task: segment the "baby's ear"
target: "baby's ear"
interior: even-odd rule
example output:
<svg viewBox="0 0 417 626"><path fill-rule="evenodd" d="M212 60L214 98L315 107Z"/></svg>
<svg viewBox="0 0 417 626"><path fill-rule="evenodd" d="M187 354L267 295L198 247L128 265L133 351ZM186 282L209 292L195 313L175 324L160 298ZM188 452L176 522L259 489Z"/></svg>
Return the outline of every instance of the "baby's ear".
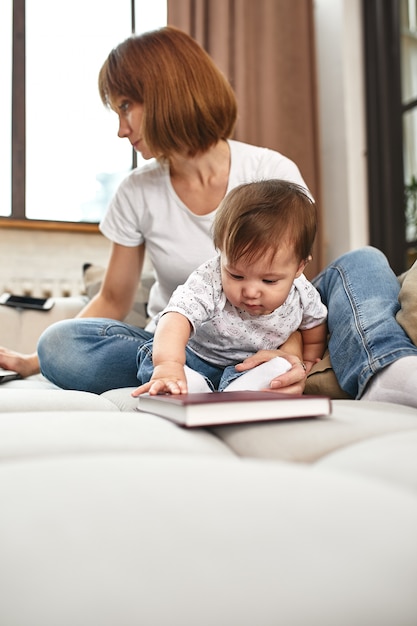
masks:
<svg viewBox="0 0 417 626"><path fill-rule="evenodd" d="M296 278L300 276L303 272L305 268L312 259L312 256L310 255L305 259L301 260L296 273Z"/></svg>

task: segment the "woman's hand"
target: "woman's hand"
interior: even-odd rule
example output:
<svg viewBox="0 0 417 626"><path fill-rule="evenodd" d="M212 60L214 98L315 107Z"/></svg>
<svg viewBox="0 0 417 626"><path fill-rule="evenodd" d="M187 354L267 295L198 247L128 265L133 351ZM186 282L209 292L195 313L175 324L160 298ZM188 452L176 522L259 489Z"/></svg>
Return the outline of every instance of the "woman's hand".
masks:
<svg viewBox="0 0 417 626"><path fill-rule="evenodd" d="M24 354L13 351L6 348L0 347L0 365L3 369L15 371L24 378L40 372L39 361L36 353L30 354Z"/></svg>
<svg viewBox="0 0 417 626"><path fill-rule="evenodd" d="M304 363L301 361L300 357L282 350L262 350L246 359L241 363L236 366L236 370L240 372L249 370L278 356L286 359L292 365L291 369L272 380L268 391L286 393L302 394L305 387L307 374Z"/></svg>

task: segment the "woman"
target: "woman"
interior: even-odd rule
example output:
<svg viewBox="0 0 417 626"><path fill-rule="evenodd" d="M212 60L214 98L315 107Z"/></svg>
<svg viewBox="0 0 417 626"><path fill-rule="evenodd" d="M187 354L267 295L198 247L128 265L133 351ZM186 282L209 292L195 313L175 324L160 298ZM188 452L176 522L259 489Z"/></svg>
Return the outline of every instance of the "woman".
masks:
<svg viewBox="0 0 417 626"><path fill-rule="evenodd" d="M100 226L102 231L112 242L111 256L101 291L83 310L77 319L60 322L50 327L40 338L37 355L21 355L4 350L0 354L0 366L16 370L24 376L40 371L60 387L100 393L108 389L136 385L136 354L139 347L152 336L153 328L143 330L128 326L121 322L130 310L143 265L145 248L154 266L157 279L149 297L149 313L151 317L163 309L175 287L183 282L195 268L214 254L210 231L216 209L227 192L239 184L265 178L282 178L307 187L296 165L280 153L230 140L236 122L237 110L235 98L229 84L210 58L192 38L175 28L168 27L130 38L112 50L99 73L100 98L119 116L119 137L126 138L149 162L131 173L120 186ZM329 318L336 326L331 328L330 353L336 343L336 360L332 362L339 380L349 379L347 392L358 398L374 374L398 358L395 354L417 359L417 351L395 320L395 278L387 265L382 269L379 255L369 250L367 264L364 270L359 256L354 253L341 261L342 271L331 271L331 281L325 272L319 279L318 287L329 309ZM371 354L363 346L364 333L358 330L354 309L346 308L341 281L345 265L348 271L360 275L359 297L367 297L369 276L376 290L380 281L390 307L389 311L376 300L369 306L361 300L361 322L367 327L367 314L378 315L389 325L390 341L398 346L392 356ZM248 369L278 354L288 359L293 367L272 383L270 387L298 393L304 389L306 373L301 359L302 347L297 332L276 353L261 352L245 361L240 370ZM337 322L340 311L344 324L339 339L352 346L351 363L339 365L336 336L340 329ZM374 257L378 268L371 274Z"/></svg>

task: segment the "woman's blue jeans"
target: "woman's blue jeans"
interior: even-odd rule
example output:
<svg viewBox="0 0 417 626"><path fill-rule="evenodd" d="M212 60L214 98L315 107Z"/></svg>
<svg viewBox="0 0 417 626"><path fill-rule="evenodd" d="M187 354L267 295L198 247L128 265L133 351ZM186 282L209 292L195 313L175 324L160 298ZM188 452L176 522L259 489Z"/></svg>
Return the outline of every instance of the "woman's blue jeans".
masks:
<svg viewBox="0 0 417 626"><path fill-rule="evenodd" d="M372 247L367 247L344 254L326 268L312 281L319 291L323 301L328 308L329 350L332 366L342 389L358 400L365 390L367 384L374 375L388 365L403 357L412 355L417 356L417 348L396 320L395 316L400 307L398 299L400 284L382 252Z"/></svg>
<svg viewBox="0 0 417 626"><path fill-rule="evenodd" d="M45 377L61 388L87 391L98 394L111 389L138 386L136 374L136 357L138 348L154 336L150 333L137 327L106 318L76 318L58 322L47 328L41 336L38 343L38 352L41 370Z"/></svg>
<svg viewBox="0 0 417 626"><path fill-rule="evenodd" d="M328 308L329 349L332 366L342 388L353 397L360 398L369 380L380 370L400 358L411 355L417 356L417 349L402 328L396 321L395 316L399 308L398 295L400 286L384 255L374 248L366 247L345 254L331 264L313 281ZM42 335L37 346L41 369L46 378L62 388L82 390L98 393L115 388L137 386L137 350L153 336L149 332L109 319L76 318L59 322L49 327Z"/></svg>

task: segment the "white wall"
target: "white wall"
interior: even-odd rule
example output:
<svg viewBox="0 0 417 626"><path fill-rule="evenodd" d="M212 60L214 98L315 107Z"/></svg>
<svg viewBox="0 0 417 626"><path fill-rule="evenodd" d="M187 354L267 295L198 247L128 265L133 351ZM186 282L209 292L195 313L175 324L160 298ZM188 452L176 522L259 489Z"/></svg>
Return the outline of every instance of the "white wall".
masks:
<svg viewBox="0 0 417 626"><path fill-rule="evenodd" d="M320 140L321 146L322 198L324 217L324 260L326 264L344 252L368 244L367 192L364 75L361 6L360 0L314 0L318 78Z"/></svg>

